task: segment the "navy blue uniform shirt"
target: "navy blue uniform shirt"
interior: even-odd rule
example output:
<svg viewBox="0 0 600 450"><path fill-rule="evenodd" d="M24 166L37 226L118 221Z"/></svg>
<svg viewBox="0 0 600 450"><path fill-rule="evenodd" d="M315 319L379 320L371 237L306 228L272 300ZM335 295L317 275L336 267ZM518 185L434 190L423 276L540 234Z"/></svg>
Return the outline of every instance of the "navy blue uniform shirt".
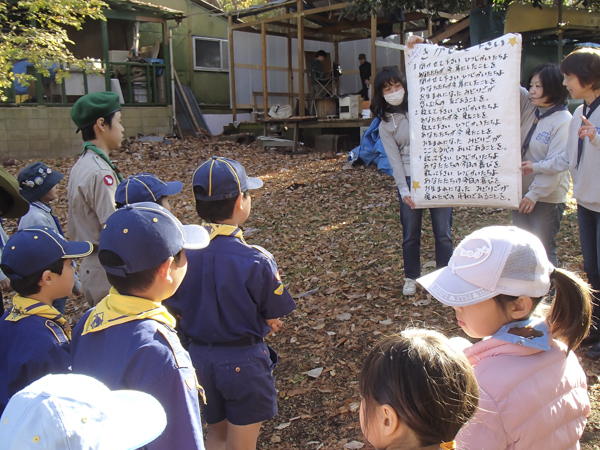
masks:
<svg viewBox="0 0 600 450"><path fill-rule="evenodd" d="M183 450L204 449L196 377L189 355L183 348L176 333L169 326L152 319L134 320L82 335L85 323L92 309L82 317L73 331L72 354L73 372L92 376L107 385L111 390L120 389L138 390L152 395L162 404L167 416L167 427L158 438L146 446L148 450L159 450L172 449Z"/></svg>
<svg viewBox="0 0 600 450"><path fill-rule="evenodd" d="M2 413L9 400L14 394L45 375L52 374L69 373L69 368L71 364L69 350L69 342L60 325L49 319L39 316L32 315L17 321L6 321L5 318L11 313L7 310L0 319L0 414Z"/></svg>
<svg viewBox="0 0 600 450"><path fill-rule="evenodd" d="M272 255L258 246L251 246L234 236L219 235L214 237L208 247L198 250L186 250L188 265L187 273L181 285L173 297L166 304L180 311L182 316L180 323L184 333L193 340L208 343L218 343L231 342L247 337L264 338L271 330L264 320L277 318L287 315L295 309L295 302L281 282L276 264Z"/></svg>

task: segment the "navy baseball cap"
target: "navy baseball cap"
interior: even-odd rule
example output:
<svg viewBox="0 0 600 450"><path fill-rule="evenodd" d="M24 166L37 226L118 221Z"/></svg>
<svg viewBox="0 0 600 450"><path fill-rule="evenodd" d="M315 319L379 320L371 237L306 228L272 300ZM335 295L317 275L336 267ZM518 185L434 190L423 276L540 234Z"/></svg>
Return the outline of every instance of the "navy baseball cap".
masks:
<svg viewBox="0 0 600 450"><path fill-rule="evenodd" d="M63 179L64 175L60 172L54 171L42 162L37 162L29 165L18 173L18 181L21 196L31 203L38 200L52 189L57 184Z"/></svg>
<svg viewBox="0 0 600 450"><path fill-rule="evenodd" d="M160 265L183 249L200 249L206 247L210 241L208 233L204 228L198 225L182 225L179 220L165 208L153 202L144 202L127 205L115 211L107 220L101 232L99 242L99 258L102 265L107 272L113 275L124 277L128 274L140 272ZM104 264L102 255L103 251L110 251L118 255L125 264L118 266L111 266Z"/></svg>
<svg viewBox="0 0 600 450"><path fill-rule="evenodd" d="M93 247L92 242L82 241L68 241L62 236L48 227L42 226L33 226L16 232L10 237L5 246L2 255L1 263L11 269L14 273L5 275L12 280L20 280L41 270L61 259L86 257L92 253Z"/></svg>
<svg viewBox="0 0 600 450"><path fill-rule="evenodd" d="M242 165L238 162L231 159L214 156L211 158L201 163L196 169L193 175L193 186L196 199L203 201L216 201L235 197L248 190L263 187L263 181L258 178L248 177Z"/></svg>
<svg viewBox="0 0 600 450"><path fill-rule="evenodd" d="M146 173L139 174L130 176L120 183L116 190L115 201L123 205L141 202L155 202L160 198L166 196L174 195L182 191L183 185L180 181L164 182L152 174Z"/></svg>

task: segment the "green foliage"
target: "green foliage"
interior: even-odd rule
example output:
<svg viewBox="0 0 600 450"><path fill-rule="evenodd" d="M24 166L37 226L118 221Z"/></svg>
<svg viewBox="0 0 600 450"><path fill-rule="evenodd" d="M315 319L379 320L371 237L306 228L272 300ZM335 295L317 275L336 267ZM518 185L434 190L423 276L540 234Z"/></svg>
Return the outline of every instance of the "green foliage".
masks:
<svg viewBox="0 0 600 450"><path fill-rule="evenodd" d="M32 63L35 69L44 76L50 76L49 69L53 63L62 63L62 67L76 66L84 69L89 61L78 59L67 49L66 43L74 43L69 39L65 26L80 29L85 19L105 20L102 10L108 6L100 0L0 0L0 99L6 100L5 92L12 84L15 78L13 71L13 62L25 59ZM27 86L35 77L31 75L17 75L18 82ZM56 79L59 83L69 73L59 68L56 72Z"/></svg>
<svg viewBox="0 0 600 450"><path fill-rule="evenodd" d="M439 12L456 13L463 12L467 12L472 8L473 4L471 0L355 0L350 2L349 6L345 9L343 15L351 19L369 16L377 12L382 11L393 14L401 9L407 12L423 11L428 10L434 15ZM600 10L600 0L568 0L564 2L564 6L576 6L594 10ZM546 5L551 5L555 4L554 0L524 0L538 8L542 8ZM493 0L493 5L500 9L508 8L506 7L515 0Z"/></svg>

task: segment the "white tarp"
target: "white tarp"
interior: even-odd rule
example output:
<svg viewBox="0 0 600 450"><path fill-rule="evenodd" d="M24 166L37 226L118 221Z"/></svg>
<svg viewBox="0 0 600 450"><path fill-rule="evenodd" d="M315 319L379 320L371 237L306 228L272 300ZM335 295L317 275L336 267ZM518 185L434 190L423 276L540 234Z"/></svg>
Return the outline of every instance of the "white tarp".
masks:
<svg viewBox="0 0 600 450"><path fill-rule="evenodd" d="M483 44L460 51L432 45L417 45L413 51L407 53L407 76L409 103L411 182L411 197L419 208L451 206L479 206L517 208L521 199L520 146L520 99L519 92L521 49L521 35L509 34Z"/></svg>

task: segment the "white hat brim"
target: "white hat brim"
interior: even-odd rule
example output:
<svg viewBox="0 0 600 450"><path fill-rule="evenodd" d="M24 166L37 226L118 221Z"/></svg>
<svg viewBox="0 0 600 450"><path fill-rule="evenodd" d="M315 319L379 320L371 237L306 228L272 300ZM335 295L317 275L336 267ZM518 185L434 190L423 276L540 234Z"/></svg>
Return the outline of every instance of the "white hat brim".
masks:
<svg viewBox="0 0 600 450"><path fill-rule="evenodd" d="M166 427L167 419L165 412L158 400L146 393L128 390L118 390L110 392L112 409L109 420L105 427L107 432L102 439L102 448L134 450L144 446L160 436Z"/></svg>
<svg viewBox="0 0 600 450"><path fill-rule="evenodd" d="M246 182L246 186L248 190L250 190L257 189L262 187L264 183L263 182L260 178L250 177L248 177Z"/></svg>
<svg viewBox="0 0 600 450"><path fill-rule="evenodd" d="M499 293L487 290L469 283L453 273L448 267L445 267L422 277L417 280L432 296L442 303L449 306L458 307L471 305L479 303L494 297Z"/></svg>
<svg viewBox="0 0 600 450"><path fill-rule="evenodd" d="M204 248L208 246L210 242L210 238L208 233L205 228L198 225L182 225L183 230L185 234L185 242L183 248L192 250L195 249L200 249Z"/></svg>

